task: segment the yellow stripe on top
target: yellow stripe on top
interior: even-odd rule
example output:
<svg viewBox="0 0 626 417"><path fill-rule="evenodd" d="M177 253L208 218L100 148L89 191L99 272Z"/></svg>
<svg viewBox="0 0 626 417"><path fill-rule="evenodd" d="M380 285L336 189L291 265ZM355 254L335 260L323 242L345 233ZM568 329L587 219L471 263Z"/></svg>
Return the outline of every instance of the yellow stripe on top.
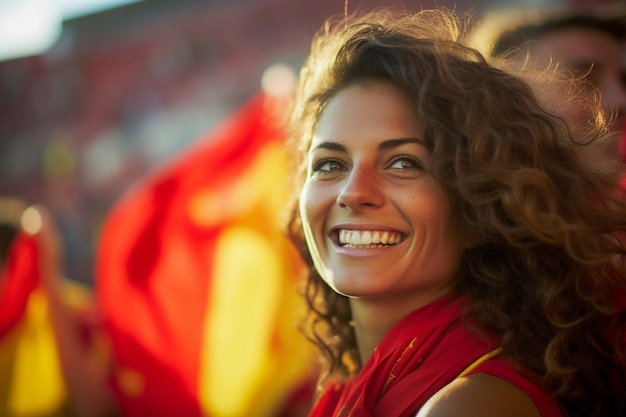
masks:
<svg viewBox="0 0 626 417"><path fill-rule="evenodd" d="M489 352L485 354L479 358L471 364L454 379L457 379L465 376L468 374L478 366L484 362L496 356L502 352L502 348L500 347Z"/></svg>

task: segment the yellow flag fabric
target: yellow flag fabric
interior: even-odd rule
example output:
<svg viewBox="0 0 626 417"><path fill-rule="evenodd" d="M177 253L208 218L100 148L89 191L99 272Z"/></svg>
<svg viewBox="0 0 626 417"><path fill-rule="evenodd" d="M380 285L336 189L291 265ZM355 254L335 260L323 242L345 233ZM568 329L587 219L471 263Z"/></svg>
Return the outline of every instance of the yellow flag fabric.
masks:
<svg viewBox="0 0 626 417"><path fill-rule="evenodd" d="M47 303L40 290L36 288L29 297L26 310L22 318L0 341L0 415L4 417L66 417L70 414L67 408L65 387L57 354L53 331L47 316Z"/></svg>

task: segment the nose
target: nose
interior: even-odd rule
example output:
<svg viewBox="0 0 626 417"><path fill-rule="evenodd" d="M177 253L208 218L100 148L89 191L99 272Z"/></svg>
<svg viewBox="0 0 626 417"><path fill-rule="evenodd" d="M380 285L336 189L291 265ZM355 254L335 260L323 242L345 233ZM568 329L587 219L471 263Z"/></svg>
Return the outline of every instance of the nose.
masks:
<svg viewBox="0 0 626 417"><path fill-rule="evenodd" d="M337 197L337 204L342 208L357 212L358 211L379 207L384 204L384 195L382 185L375 174L372 173L372 170L365 167L359 167L351 170L349 174L343 182L339 193Z"/></svg>

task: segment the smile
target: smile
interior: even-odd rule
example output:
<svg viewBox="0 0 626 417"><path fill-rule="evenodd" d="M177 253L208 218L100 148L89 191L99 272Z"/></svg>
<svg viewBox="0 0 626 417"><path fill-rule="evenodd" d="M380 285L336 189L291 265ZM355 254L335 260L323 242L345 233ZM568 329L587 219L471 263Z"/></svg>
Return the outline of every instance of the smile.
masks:
<svg viewBox="0 0 626 417"><path fill-rule="evenodd" d="M375 248L394 245L401 242L404 239L401 233L386 231L373 231L353 230L341 229L339 232L339 241L344 247L365 248Z"/></svg>

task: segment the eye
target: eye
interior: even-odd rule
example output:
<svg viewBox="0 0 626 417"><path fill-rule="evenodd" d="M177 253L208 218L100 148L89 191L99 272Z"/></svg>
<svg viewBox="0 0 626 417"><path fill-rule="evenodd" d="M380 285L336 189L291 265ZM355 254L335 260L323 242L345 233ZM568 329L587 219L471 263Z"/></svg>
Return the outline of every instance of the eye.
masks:
<svg viewBox="0 0 626 417"><path fill-rule="evenodd" d="M334 159L323 159L314 163L312 167L312 172L320 174L326 174L341 171L345 171L345 166L341 161Z"/></svg>
<svg viewBox="0 0 626 417"><path fill-rule="evenodd" d="M400 155L393 158L388 165L389 169L396 170L403 170L401 171L410 170L423 170L424 168L423 164L416 158L411 156L405 155Z"/></svg>

